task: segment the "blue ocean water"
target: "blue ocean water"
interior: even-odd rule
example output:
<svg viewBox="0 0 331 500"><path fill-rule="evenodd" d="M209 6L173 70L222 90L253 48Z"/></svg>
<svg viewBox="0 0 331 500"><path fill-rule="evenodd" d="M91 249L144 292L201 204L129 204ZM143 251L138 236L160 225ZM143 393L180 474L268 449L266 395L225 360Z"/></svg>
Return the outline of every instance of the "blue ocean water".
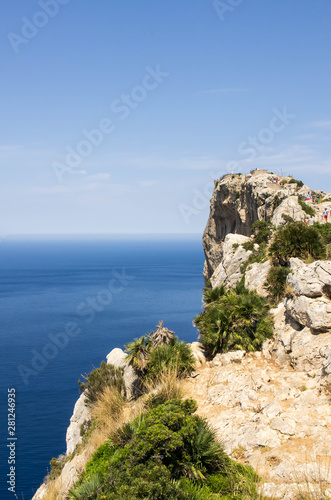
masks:
<svg viewBox="0 0 331 500"><path fill-rule="evenodd" d="M0 429L1 499L15 498L6 485L8 471L7 390L14 387L16 391L16 493L19 499L29 500L47 473L49 461L65 451L65 435L74 404L79 394L77 380L97 366L115 346L123 348L123 344L152 330L160 319L183 340L194 341L197 337L196 329L192 325L192 319L201 309L203 255L201 239L195 238L183 241L164 239L160 241L147 240L61 241L4 241L0 246L0 378L1 400Z"/></svg>

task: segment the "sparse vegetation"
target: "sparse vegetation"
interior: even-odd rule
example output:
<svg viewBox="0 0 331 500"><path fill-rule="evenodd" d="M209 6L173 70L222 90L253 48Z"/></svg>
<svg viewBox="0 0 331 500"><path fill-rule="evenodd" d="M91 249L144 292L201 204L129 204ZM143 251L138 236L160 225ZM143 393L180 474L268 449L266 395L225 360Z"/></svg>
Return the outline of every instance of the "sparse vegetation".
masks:
<svg viewBox="0 0 331 500"><path fill-rule="evenodd" d="M110 387L116 387L119 392L124 392L125 387L123 378L122 373L123 373L122 369L117 368L111 364L107 364L102 360L100 367L96 369L91 371L85 378L87 382L78 381L81 391L86 391L86 401L89 406L96 402L99 396L104 390L107 386Z"/></svg>
<svg viewBox="0 0 331 500"><path fill-rule="evenodd" d="M306 214L311 216L315 216L316 214L316 213L313 207L304 202L302 199L298 198L298 202L301 207Z"/></svg>
<svg viewBox="0 0 331 500"><path fill-rule="evenodd" d="M296 184L299 189L303 187L304 185L304 184L301 180L297 180L293 178L289 180L289 183L292 184Z"/></svg>

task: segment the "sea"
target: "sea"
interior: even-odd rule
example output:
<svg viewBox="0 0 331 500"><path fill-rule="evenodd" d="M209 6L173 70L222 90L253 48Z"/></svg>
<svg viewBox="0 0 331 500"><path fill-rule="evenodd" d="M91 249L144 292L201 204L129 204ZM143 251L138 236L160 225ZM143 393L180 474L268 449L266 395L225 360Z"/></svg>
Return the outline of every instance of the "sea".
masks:
<svg viewBox="0 0 331 500"><path fill-rule="evenodd" d="M193 317L201 311L203 279L202 274L204 258L201 237L180 238L175 236L151 237L100 238L82 237L77 239L65 238L3 240L0 245L0 386L1 393L0 434L0 499L30 500L48 472L50 459L65 453L65 436L74 405L79 395L78 380L98 366L111 350L154 330L160 320L181 339L190 342L197 340L197 331L192 324ZM8 413L8 394L15 394L15 408L10 397L12 410ZM15 494L8 490L11 480L15 483ZM10 466L15 467L10 478ZM8 431L8 414L11 425Z"/></svg>

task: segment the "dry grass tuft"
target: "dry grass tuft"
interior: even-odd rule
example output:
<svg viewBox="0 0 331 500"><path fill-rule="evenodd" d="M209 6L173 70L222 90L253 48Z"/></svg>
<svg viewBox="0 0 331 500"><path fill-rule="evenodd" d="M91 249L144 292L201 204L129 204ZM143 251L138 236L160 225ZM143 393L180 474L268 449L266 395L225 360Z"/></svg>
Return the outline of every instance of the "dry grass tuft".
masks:
<svg viewBox="0 0 331 500"><path fill-rule="evenodd" d="M158 377L154 380L146 381L145 386L148 396L146 403L147 407L151 405L156 401L163 402L174 399L182 399L184 394L183 389L183 382L179 375L178 370L169 368L164 368L160 373Z"/></svg>

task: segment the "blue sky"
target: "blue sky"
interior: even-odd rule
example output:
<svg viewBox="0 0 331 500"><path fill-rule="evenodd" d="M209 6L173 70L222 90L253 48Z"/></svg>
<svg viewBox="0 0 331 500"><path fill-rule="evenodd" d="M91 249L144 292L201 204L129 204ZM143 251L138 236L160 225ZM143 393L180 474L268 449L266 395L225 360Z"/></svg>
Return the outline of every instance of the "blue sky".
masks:
<svg viewBox="0 0 331 500"><path fill-rule="evenodd" d="M331 193L330 165L331 103L330 29L331 7L329 0L297 0L272 2L263 0L169 0L162 2L153 0L99 0L93 3L87 0L2 0L0 21L1 51L0 107L1 115L0 154L0 233L5 234L153 233L202 233L208 216L212 180L229 171L247 172L256 166L301 179L313 189L321 188Z"/></svg>

